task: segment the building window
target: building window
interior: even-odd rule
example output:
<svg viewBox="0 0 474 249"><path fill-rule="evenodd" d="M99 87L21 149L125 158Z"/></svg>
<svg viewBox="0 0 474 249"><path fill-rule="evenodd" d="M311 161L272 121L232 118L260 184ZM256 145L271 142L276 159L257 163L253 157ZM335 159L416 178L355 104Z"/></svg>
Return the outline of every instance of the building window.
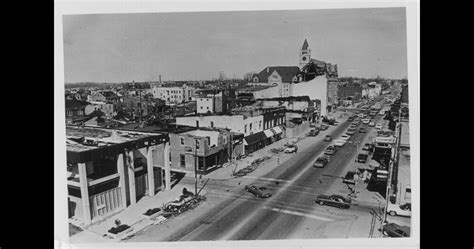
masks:
<svg viewBox="0 0 474 249"><path fill-rule="evenodd" d="M211 128L215 127L214 126L214 122L212 120L210 123Z"/></svg>
<svg viewBox="0 0 474 249"><path fill-rule="evenodd" d="M180 143L181 145L185 145L185 138L184 137L180 137Z"/></svg>
<svg viewBox="0 0 474 249"><path fill-rule="evenodd" d="M199 127L199 122L200 121L196 120L196 127Z"/></svg>
<svg viewBox="0 0 474 249"><path fill-rule="evenodd" d="M200 146L200 141L196 139L195 141L196 145L194 146L196 146L196 150L199 150Z"/></svg>
<svg viewBox="0 0 474 249"><path fill-rule="evenodd" d="M247 125L244 125L244 133L247 133Z"/></svg>
<svg viewBox="0 0 474 249"><path fill-rule="evenodd" d="M252 123L250 123L249 128L250 131L252 131Z"/></svg>
<svg viewBox="0 0 474 249"><path fill-rule="evenodd" d="M180 154L180 167L184 167L183 168L186 166L185 161L185 155L184 154Z"/></svg>

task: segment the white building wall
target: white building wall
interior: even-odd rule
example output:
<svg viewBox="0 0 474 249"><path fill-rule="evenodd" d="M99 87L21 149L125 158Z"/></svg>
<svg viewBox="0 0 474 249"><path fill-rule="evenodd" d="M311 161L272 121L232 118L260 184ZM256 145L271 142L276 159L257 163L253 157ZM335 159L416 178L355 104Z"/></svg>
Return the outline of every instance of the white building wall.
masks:
<svg viewBox="0 0 474 249"><path fill-rule="evenodd" d="M209 110L212 114L213 111L213 108L214 102L212 97L205 97L201 98L197 98L197 113L207 113Z"/></svg>
<svg viewBox="0 0 474 249"><path fill-rule="evenodd" d="M211 122L213 122L213 126L219 128L224 128L229 129L235 132L242 133L246 136L258 132L263 131L263 116L261 115L255 117L251 117L244 119L244 115L234 115L230 116L226 115L214 116L204 116L200 117L196 116L190 117L176 117L176 124L181 125L185 125L189 126L196 127L196 121L199 121L199 127L211 127ZM245 125L247 125L247 130L245 133ZM250 131L250 124L252 124L252 128ZM261 121L261 126L259 125Z"/></svg>
<svg viewBox="0 0 474 249"><path fill-rule="evenodd" d="M293 94L290 96L309 96L311 100L319 99L321 102L321 115L325 116L327 115L328 89L328 83L326 78L323 74L323 76L319 76L312 80L307 82L303 82L295 84L293 84Z"/></svg>
<svg viewBox="0 0 474 249"><path fill-rule="evenodd" d="M254 91L253 94L255 99L264 98L268 98L281 97L280 92L281 90L280 86L275 86L269 88L257 91Z"/></svg>

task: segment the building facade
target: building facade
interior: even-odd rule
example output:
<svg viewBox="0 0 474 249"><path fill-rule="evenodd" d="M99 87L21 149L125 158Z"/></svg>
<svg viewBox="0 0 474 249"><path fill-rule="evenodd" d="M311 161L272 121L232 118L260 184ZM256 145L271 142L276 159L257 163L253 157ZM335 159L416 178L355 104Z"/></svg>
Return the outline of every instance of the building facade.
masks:
<svg viewBox="0 0 474 249"><path fill-rule="evenodd" d="M154 196L158 190L171 190L169 171L169 149L168 136L161 134L150 134L134 132L128 132L113 130L73 127L67 127L66 131L68 203L69 209L69 217L86 226L100 221L134 204L145 195Z"/></svg>

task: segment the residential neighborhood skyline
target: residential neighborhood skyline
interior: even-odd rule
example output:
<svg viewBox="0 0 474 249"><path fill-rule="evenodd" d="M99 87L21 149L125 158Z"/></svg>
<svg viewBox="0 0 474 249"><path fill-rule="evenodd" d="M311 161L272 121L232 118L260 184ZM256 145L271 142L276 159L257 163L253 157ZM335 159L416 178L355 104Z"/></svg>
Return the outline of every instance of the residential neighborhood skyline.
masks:
<svg viewBox="0 0 474 249"><path fill-rule="evenodd" d="M268 66L293 66L298 64L298 52L306 38L312 50L313 58L327 61L338 65L340 76L397 78L407 78L406 31L405 8L388 8L386 9L363 9L272 11L168 13L80 15L63 16L65 82L136 82L158 81L161 74L163 80L209 80L217 78L222 71L228 78L243 78L244 74L251 72L258 72ZM294 24L294 28L287 27Z"/></svg>

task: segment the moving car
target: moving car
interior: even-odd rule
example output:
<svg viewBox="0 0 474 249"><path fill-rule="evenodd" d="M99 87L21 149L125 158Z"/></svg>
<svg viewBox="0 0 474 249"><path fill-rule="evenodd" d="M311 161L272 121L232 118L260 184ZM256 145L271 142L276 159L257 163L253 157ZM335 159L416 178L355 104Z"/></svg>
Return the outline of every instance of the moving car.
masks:
<svg viewBox="0 0 474 249"><path fill-rule="evenodd" d="M351 200L339 195L324 195L322 194L317 196L315 202L321 205L325 205L337 207L342 209L345 208L350 208L351 204Z"/></svg>
<svg viewBox="0 0 474 249"><path fill-rule="evenodd" d="M381 128L382 130L382 124L377 124L375 127L375 128L380 130Z"/></svg>
<svg viewBox="0 0 474 249"><path fill-rule="evenodd" d="M334 146L339 147L340 147L344 146L347 142L347 140L343 139L335 139L334 141L333 139Z"/></svg>
<svg viewBox="0 0 474 249"><path fill-rule="evenodd" d="M322 157L318 157L315 162L314 161L313 167L323 168L326 164L328 164L330 159L329 156L320 156Z"/></svg>
<svg viewBox="0 0 474 249"><path fill-rule="evenodd" d="M406 226L401 226L395 223L389 223L383 226L383 234L392 237L409 237L410 235L410 227Z"/></svg>
<svg viewBox="0 0 474 249"><path fill-rule="evenodd" d="M375 123L374 122L370 122L368 125L368 126L373 127L375 126Z"/></svg>
<svg viewBox="0 0 474 249"><path fill-rule="evenodd" d="M339 125L339 122L337 120L333 120L335 121L331 124L335 126Z"/></svg>
<svg viewBox="0 0 474 249"><path fill-rule="evenodd" d="M328 134L328 135L325 136L324 141L331 141L332 140L332 136Z"/></svg>
<svg viewBox="0 0 474 249"><path fill-rule="evenodd" d="M366 133L366 131L365 127L361 127L360 129L359 127L359 133Z"/></svg>
<svg viewBox="0 0 474 249"><path fill-rule="evenodd" d="M259 187L252 185L246 185L245 188L245 190L255 195L256 197L261 198L267 198L272 196L271 192L268 191L266 187Z"/></svg>
<svg viewBox="0 0 474 249"><path fill-rule="evenodd" d="M321 124L319 128L319 130L327 130L329 126L326 124Z"/></svg>
<svg viewBox="0 0 474 249"><path fill-rule="evenodd" d="M331 145L332 146L328 146L324 152L324 154L328 155L332 155L335 154L336 150L337 151L336 147Z"/></svg>
<svg viewBox="0 0 474 249"><path fill-rule="evenodd" d="M349 184L353 184L354 186L355 182L354 177L356 174L357 173L353 171L349 171L345 174L347 175L344 177L343 183Z"/></svg>
<svg viewBox="0 0 474 249"><path fill-rule="evenodd" d="M401 205L397 205L389 203L387 209L387 213L392 216L398 215L399 216L411 216L411 203L406 203Z"/></svg>

